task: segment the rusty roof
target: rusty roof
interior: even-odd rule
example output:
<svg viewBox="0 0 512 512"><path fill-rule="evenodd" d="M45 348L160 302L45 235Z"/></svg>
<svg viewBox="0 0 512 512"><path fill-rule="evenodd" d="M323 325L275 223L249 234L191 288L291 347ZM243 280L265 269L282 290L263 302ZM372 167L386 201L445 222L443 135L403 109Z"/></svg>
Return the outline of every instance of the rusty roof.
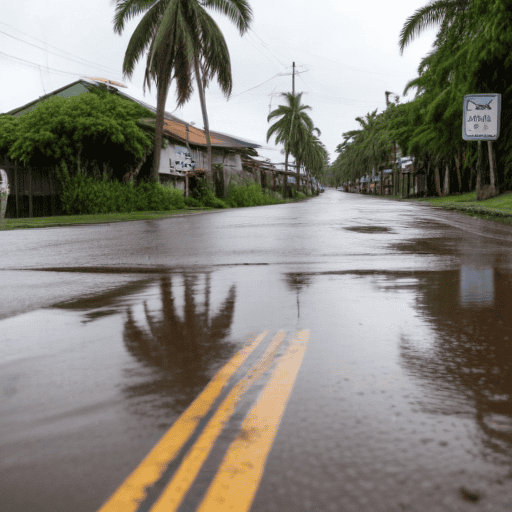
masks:
<svg viewBox="0 0 512 512"><path fill-rule="evenodd" d="M174 135L179 137L184 141L188 140L188 142L194 145L205 145L207 144L205 132L190 125L188 125L188 138L187 135L187 123L166 119L164 119L164 132L172 136ZM211 145L222 145L223 141L210 132Z"/></svg>

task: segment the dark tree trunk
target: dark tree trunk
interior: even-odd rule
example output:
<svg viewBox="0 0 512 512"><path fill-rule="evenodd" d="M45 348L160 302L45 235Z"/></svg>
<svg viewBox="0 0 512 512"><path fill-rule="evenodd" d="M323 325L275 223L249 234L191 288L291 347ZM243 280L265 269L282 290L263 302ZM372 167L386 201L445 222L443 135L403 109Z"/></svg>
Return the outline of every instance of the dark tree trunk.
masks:
<svg viewBox="0 0 512 512"><path fill-rule="evenodd" d="M435 166L434 171L435 182L436 192L439 197L442 196L441 183L440 178L439 167L439 166L436 162Z"/></svg>
<svg viewBox="0 0 512 512"><path fill-rule="evenodd" d="M198 59L196 58L194 61L196 79L200 101L207 147L207 159L206 174L211 183L213 183L212 162L212 153L211 142L208 117L206 107L205 96L204 89L200 72Z"/></svg>
<svg viewBox="0 0 512 512"><path fill-rule="evenodd" d="M456 167L457 175L459 188L459 192L462 192L462 179L460 167L460 156L459 151L455 157L454 156Z"/></svg>

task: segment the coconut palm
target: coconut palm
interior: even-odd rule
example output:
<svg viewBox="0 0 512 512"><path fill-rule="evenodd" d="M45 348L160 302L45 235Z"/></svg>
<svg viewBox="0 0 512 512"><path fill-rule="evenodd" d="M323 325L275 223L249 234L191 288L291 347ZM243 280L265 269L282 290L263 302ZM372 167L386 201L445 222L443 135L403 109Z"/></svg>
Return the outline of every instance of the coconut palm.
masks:
<svg viewBox="0 0 512 512"><path fill-rule="evenodd" d="M401 55L405 48L415 37L428 28L436 25L440 25L440 29L438 33L438 39L443 35L451 24L461 15L465 13L471 4L471 0L434 0L423 7L416 10L406 21L400 33L399 46Z"/></svg>
<svg viewBox="0 0 512 512"><path fill-rule="evenodd" d="M313 131L309 133L299 148L296 155L296 160L298 168L303 164L307 172L310 176L312 174L318 177L321 173L324 167L325 159L327 151L319 139L313 132L316 131L320 136L320 130L314 127Z"/></svg>
<svg viewBox="0 0 512 512"><path fill-rule="evenodd" d="M289 153L296 157L300 149L301 145L305 143L309 133L313 130L314 126L312 121L306 111L311 110L310 106L301 104L302 93L295 94L289 93L282 93L281 95L285 99L287 104L281 105L270 113L267 119L269 121L275 118L280 118L268 129L267 136L267 143L273 135L277 144L283 143L285 152L285 172L288 172L288 165ZM287 192L287 176L285 173L285 195ZM299 181L299 170L297 167L297 188Z"/></svg>
<svg viewBox="0 0 512 512"><path fill-rule="evenodd" d="M165 106L170 85L174 78L176 86L176 102L178 107L188 101L193 91L193 79L195 78L200 99L207 145L207 172L211 178L211 143L204 91L212 78L216 77L222 92L228 97L232 89L232 79L229 52L223 34L205 7L224 14L236 25L241 35L246 32L252 19L252 11L246 0L115 0L116 12L114 18L114 32L121 34L127 21L140 14L146 12L130 38L123 62L123 72L126 77L131 78L136 64L143 54L147 52L144 86L150 89L152 80L156 83L157 93L157 107L155 123L155 154L152 180L158 181L158 173L162 140Z"/></svg>

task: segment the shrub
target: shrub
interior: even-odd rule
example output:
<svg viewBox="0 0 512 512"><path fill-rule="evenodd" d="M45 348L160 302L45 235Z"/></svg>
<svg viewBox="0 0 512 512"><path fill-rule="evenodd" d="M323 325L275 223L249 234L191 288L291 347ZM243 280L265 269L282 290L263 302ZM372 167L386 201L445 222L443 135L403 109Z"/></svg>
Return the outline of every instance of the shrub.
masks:
<svg viewBox="0 0 512 512"><path fill-rule="evenodd" d="M187 207L201 207L201 204L199 200L198 199L191 196L189 196L184 199L184 200Z"/></svg>
<svg viewBox="0 0 512 512"><path fill-rule="evenodd" d="M280 194L271 191L263 190L259 184L255 183L249 183L251 184L239 185L232 185L229 190L227 201L228 205L232 207L242 207L255 206L280 203L278 202L283 202Z"/></svg>
<svg viewBox="0 0 512 512"><path fill-rule="evenodd" d="M66 214L88 214L122 212L139 211L165 211L185 208L186 206L182 191L165 187L157 183L142 183L138 185L125 184L115 181L110 181L103 179L99 181L79 173L75 177L62 180L63 189L61 196L63 209Z"/></svg>
<svg viewBox="0 0 512 512"><path fill-rule="evenodd" d="M216 197L214 192L207 183L205 179L199 179L196 187L191 191L190 197L194 199L198 202L198 206L217 208L227 208L228 204L220 198Z"/></svg>

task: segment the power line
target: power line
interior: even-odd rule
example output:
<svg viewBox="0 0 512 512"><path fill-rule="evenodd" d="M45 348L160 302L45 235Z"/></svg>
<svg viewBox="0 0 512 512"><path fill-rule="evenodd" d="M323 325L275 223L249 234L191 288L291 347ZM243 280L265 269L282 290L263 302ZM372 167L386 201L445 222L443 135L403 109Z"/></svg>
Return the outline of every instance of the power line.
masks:
<svg viewBox="0 0 512 512"><path fill-rule="evenodd" d="M63 53L79 59L91 65L97 69L106 68L102 71L108 70L120 76L123 74L113 68L99 64L93 62L60 49L60 48L50 45L43 41L12 27L6 23L0 22L0 24L4 25L18 32L44 44L59 51ZM84 63L69 58L62 55L59 55L46 49L25 40L12 35L0 30L0 32L7 36L20 41L24 43L48 52L53 54L59 57L74 61L78 63L83 65Z"/></svg>
<svg viewBox="0 0 512 512"><path fill-rule="evenodd" d="M39 64L7 54L3 52L0 52L0 55L20 61L26 63L26 65L30 65L39 68L41 66ZM55 72L67 75L76 76L83 76L83 74L75 73L59 70L52 68L46 66L46 69L51 70Z"/></svg>
<svg viewBox="0 0 512 512"><path fill-rule="evenodd" d="M230 97L228 101L229 101L234 98L261 86L270 81L278 77L279 76L286 76L281 73L279 73L257 85L246 90L235 95Z"/></svg>
<svg viewBox="0 0 512 512"><path fill-rule="evenodd" d="M280 59L278 59L276 55L271 51L269 47L253 29L251 27L250 31L260 40L263 45L274 57L281 65L286 66Z"/></svg>
<svg viewBox="0 0 512 512"><path fill-rule="evenodd" d="M275 64L270 58L254 45L249 38L246 38L247 42L253 46L257 51L274 64Z"/></svg>

